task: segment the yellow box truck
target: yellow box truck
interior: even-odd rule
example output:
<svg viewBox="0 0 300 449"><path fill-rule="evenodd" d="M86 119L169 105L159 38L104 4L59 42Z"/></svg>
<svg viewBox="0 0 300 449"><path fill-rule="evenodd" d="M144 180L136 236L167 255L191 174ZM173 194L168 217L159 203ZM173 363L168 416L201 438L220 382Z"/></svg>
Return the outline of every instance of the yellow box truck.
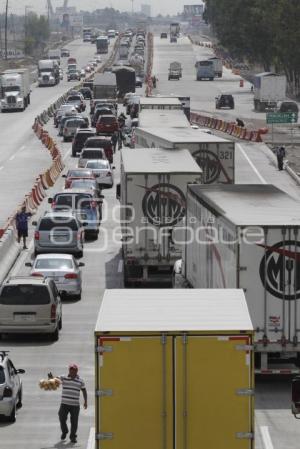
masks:
<svg viewBox="0 0 300 449"><path fill-rule="evenodd" d="M250 449L254 447L254 397L253 354L253 328L244 295L243 290L197 289L190 290L148 289L139 290L127 289L114 289L105 291L95 330L96 373L96 449Z"/></svg>

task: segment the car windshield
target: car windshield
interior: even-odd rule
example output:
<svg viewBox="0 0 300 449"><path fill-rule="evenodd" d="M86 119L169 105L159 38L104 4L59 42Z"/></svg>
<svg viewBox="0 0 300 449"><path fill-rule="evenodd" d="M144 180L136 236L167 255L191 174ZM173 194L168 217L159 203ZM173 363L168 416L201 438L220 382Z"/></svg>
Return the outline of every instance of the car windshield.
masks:
<svg viewBox="0 0 300 449"><path fill-rule="evenodd" d="M91 132L87 133L80 133L76 134L75 138L76 142L81 142L81 143L85 141L90 137L94 135L94 133L90 133Z"/></svg>
<svg viewBox="0 0 300 449"><path fill-rule="evenodd" d="M97 185L96 181L90 180L73 180L71 183L70 188L89 189L97 189Z"/></svg>
<svg viewBox="0 0 300 449"><path fill-rule="evenodd" d="M86 142L85 146L91 148L103 148L109 146L111 146L111 140L101 139L90 139Z"/></svg>
<svg viewBox="0 0 300 449"><path fill-rule="evenodd" d="M35 264L34 268L37 269L45 269L49 270L62 269L72 269L73 267L73 263L72 259L70 259L56 258L58 259L52 258L43 259L45 258L41 259L38 259Z"/></svg>
<svg viewBox="0 0 300 449"><path fill-rule="evenodd" d="M78 178L82 177L86 177L93 176L91 171L89 170L72 170L68 172L68 177L78 177Z"/></svg>
<svg viewBox="0 0 300 449"><path fill-rule="evenodd" d="M38 285L34 285L20 284L18 285L10 285L4 286L0 296L0 304L5 305L44 305L50 303L50 297L49 292L46 286Z"/></svg>
<svg viewBox="0 0 300 449"><path fill-rule="evenodd" d="M43 218L40 223L39 227L39 231L46 231L57 230L61 231L66 228L67 233L70 229L73 231L77 231L78 229L78 225L75 219L74 219L70 217L62 217L56 216L52 218Z"/></svg>
<svg viewBox="0 0 300 449"><path fill-rule="evenodd" d="M88 168L95 169L105 169L109 168L108 165L108 161L88 161L86 165Z"/></svg>
<svg viewBox="0 0 300 449"><path fill-rule="evenodd" d="M116 121L115 117L111 116L101 116L99 120L100 123L103 124L112 124L116 122Z"/></svg>
<svg viewBox="0 0 300 449"><path fill-rule="evenodd" d="M58 206L67 206L68 208L72 208L74 203L74 205L75 209L84 208L90 208L91 196L87 194L60 194L62 195L57 195L55 198L55 205Z"/></svg>
<svg viewBox="0 0 300 449"><path fill-rule="evenodd" d="M69 96L67 100L68 101L81 101L80 97L77 95L72 95L74 96Z"/></svg>
<svg viewBox="0 0 300 449"><path fill-rule="evenodd" d="M82 119L77 119L79 120L67 120L65 124L66 127L76 127L80 126L86 122Z"/></svg>
<svg viewBox="0 0 300 449"><path fill-rule="evenodd" d="M103 157L103 151L99 150L83 150L82 154L82 158L85 159L102 159Z"/></svg>
<svg viewBox="0 0 300 449"><path fill-rule="evenodd" d="M5 382L5 375L4 370L2 366L0 366L0 384L4 384Z"/></svg>

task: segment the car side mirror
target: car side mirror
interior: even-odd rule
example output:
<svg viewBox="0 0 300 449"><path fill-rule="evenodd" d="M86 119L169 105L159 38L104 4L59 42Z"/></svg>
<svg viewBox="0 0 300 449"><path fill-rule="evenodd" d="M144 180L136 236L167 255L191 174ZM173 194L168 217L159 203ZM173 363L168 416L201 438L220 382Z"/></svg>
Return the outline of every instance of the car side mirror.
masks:
<svg viewBox="0 0 300 449"><path fill-rule="evenodd" d="M34 265L30 262L26 262L25 265L27 267L31 267Z"/></svg>
<svg viewBox="0 0 300 449"><path fill-rule="evenodd" d="M25 372L25 370L23 369L17 369L16 372L18 374L24 374Z"/></svg>
<svg viewBox="0 0 300 449"><path fill-rule="evenodd" d="M115 166L112 166L112 169L115 170Z"/></svg>
<svg viewBox="0 0 300 449"><path fill-rule="evenodd" d="M63 174L62 177L65 178L68 176L65 174Z"/></svg>
<svg viewBox="0 0 300 449"><path fill-rule="evenodd" d="M35 226L37 226L37 222L36 221L32 221L32 225Z"/></svg>
<svg viewBox="0 0 300 449"><path fill-rule="evenodd" d="M84 267L85 265L85 263L81 262L77 265L80 267Z"/></svg>
<svg viewBox="0 0 300 449"><path fill-rule="evenodd" d="M88 226L88 222L83 222L80 224L84 227Z"/></svg>
<svg viewBox="0 0 300 449"><path fill-rule="evenodd" d="M100 199L104 199L104 195L100 195L99 197Z"/></svg>
<svg viewBox="0 0 300 449"><path fill-rule="evenodd" d="M53 203L53 198L48 198L48 203L51 204Z"/></svg>

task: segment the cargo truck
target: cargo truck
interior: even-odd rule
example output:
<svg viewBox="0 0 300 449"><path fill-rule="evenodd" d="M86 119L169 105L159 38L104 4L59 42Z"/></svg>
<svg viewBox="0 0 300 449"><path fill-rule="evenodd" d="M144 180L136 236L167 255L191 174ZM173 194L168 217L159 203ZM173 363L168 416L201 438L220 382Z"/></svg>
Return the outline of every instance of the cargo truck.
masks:
<svg viewBox="0 0 300 449"><path fill-rule="evenodd" d="M95 329L95 449L254 449L254 387L253 364L253 328L244 295L242 290L213 290L131 289L113 289L105 291Z"/></svg>
<svg viewBox="0 0 300 449"><path fill-rule="evenodd" d="M136 75L135 71L132 67L128 67L122 66L120 67L115 67L114 71L116 78L118 97L122 97L123 98L126 93L130 92L134 93L136 89Z"/></svg>
<svg viewBox="0 0 300 449"><path fill-rule="evenodd" d="M175 128L189 128L190 124L186 116L183 111L179 110L161 110L143 109L139 114L138 122L140 128Z"/></svg>
<svg viewBox="0 0 300 449"><path fill-rule="evenodd" d="M212 57L208 59L211 61L213 61L214 71L215 77L217 77L221 78L223 73L223 64L221 59L217 57Z"/></svg>
<svg viewBox="0 0 300 449"><path fill-rule="evenodd" d="M121 44L119 48L119 58L122 59L128 59L129 53L129 49L128 45L124 43L125 44Z"/></svg>
<svg viewBox="0 0 300 449"><path fill-rule="evenodd" d="M203 184L233 184L235 173L235 143L231 141L219 137L190 127L174 128L161 128L157 127L149 128L142 128L138 127L135 131L135 147L155 147L175 150L180 149L188 149L196 161L203 171Z"/></svg>
<svg viewBox="0 0 300 449"><path fill-rule="evenodd" d="M61 60L61 50L59 49L53 49L48 51L48 59L51 59L57 61L57 62L60 66Z"/></svg>
<svg viewBox="0 0 300 449"><path fill-rule="evenodd" d="M214 61L210 60L200 60L202 61L197 61L195 65L196 69L196 80L199 81L206 79L213 81L215 77Z"/></svg>
<svg viewBox="0 0 300 449"><path fill-rule="evenodd" d="M263 112L267 110L273 110L277 108L277 103L286 99L286 92L287 84L285 76L270 72L263 72L265 73L256 74L254 77L254 105L255 111L259 112Z"/></svg>
<svg viewBox="0 0 300 449"><path fill-rule="evenodd" d="M114 73L96 73L94 79L93 87L93 91L94 99L98 99L102 98L105 99L107 98L116 99L117 89L116 77Z"/></svg>
<svg viewBox="0 0 300 449"><path fill-rule="evenodd" d="M282 191L271 185L253 185L214 186L189 186L187 197L187 233L188 241L183 252L182 274L190 286L196 288L242 288L245 292L250 313L255 330L256 372L262 374L291 374L300 370L289 364L288 370L281 362L287 361L300 365L300 317L299 313L300 283L299 270L300 226L299 203Z"/></svg>
<svg viewBox="0 0 300 449"><path fill-rule="evenodd" d="M144 110L145 109L164 109L168 110L169 109L173 109L182 110L182 106L181 101L177 98L179 97L166 97L156 96L152 96L150 97L141 97L140 102L140 111Z"/></svg>
<svg viewBox="0 0 300 449"><path fill-rule="evenodd" d="M96 45L97 53L100 54L104 54L108 53L109 41L109 40L107 36L98 36L96 40Z"/></svg>
<svg viewBox="0 0 300 449"><path fill-rule="evenodd" d="M59 72L59 67L57 61L53 59L47 59L45 60L39 60L38 63L38 83L39 87L52 86L53 86L59 83L60 79Z"/></svg>
<svg viewBox="0 0 300 449"><path fill-rule="evenodd" d="M20 110L23 111L30 103L31 84L30 83L30 74L29 69L25 68L21 68L19 69L8 69L1 73L0 77L1 99L1 111L16 111Z"/></svg>
<svg viewBox="0 0 300 449"><path fill-rule="evenodd" d="M179 150L175 153L171 151L158 149L133 149L123 148L121 155L121 181L120 186L117 190L117 197L120 198L121 210L122 245L124 261L124 268L123 273L125 286L134 285L142 285L157 282L171 285L173 264L181 253L182 249L180 245L175 245L172 238L173 232L180 230L185 216L185 196L188 183L201 183L201 170L187 150Z"/></svg>
<svg viewBox="0 0 300 449"><path fill-rule="evenodd" d="M175 38L179 37L180 33L180 24L176 22L175 24L175 22L170 24L170 38L173 37L177 37Z"/></svg>

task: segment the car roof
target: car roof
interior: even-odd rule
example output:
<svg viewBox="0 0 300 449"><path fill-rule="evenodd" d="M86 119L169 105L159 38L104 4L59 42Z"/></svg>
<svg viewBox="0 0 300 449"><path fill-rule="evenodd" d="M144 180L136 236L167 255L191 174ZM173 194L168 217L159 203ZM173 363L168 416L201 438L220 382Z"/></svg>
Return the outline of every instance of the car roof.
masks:
<svg viewBox="0 0 300 449"><path fill-rule="evenodd" d="M16 285L21 284L25 284L29 285L34 284L40 285L38 284L44 284L47 282L47 278L42 278L30 276L10 276L4 281L3 286L6 284L11 284Z"/></svg>
<svg viewBox="0 0 300 449"><path fill-rule="evenodd" d="M106 159L90 159L92 160L87 160L86 162L86 166L89 162L94 163L101 162L105 162L107 166L107 164L110 162Z"/></svg>
<svg viewBox="0 0 300 449"><path fill-rule="evenodd" d="M102 141L104 140L111 141L111 137L109 136L92 136L94 137L89 137L86 142Z"/></svg>
<svg viewBox="0 0 300 449"><path fill-rule="evenodd" d="M73 259L73 255L64 253L48 253L46 254L40 254L36 256L35 260L40 259L48 259L52 258L67 259Z"/></svg>
<svg viewBox="0 0 300 449"><path fill-rule="evenodd" d="M56 197L59 195L70 195L74 194L75 195L83 193L88 193L92 195L92 194L87 191L86 189L78 188L68 188L63 191L55 194L55 198Z"/></svg>
<svg viewBox="0 0 300 449"><path fill-rule="evenodd" d="M108 115L104 114L100 116L99 119L104 117L105 119L105 117L114 118L116 119L117 118L113 115Z"/></svg>
<svg viewBox="0 0 300 449"><path fill-rule="evenodd" d="M41 219L55 217L60 216L58 217L67 218L71 218L69 217L75 218L75 217L71 211L46 211L45 214Z"/></svg>

